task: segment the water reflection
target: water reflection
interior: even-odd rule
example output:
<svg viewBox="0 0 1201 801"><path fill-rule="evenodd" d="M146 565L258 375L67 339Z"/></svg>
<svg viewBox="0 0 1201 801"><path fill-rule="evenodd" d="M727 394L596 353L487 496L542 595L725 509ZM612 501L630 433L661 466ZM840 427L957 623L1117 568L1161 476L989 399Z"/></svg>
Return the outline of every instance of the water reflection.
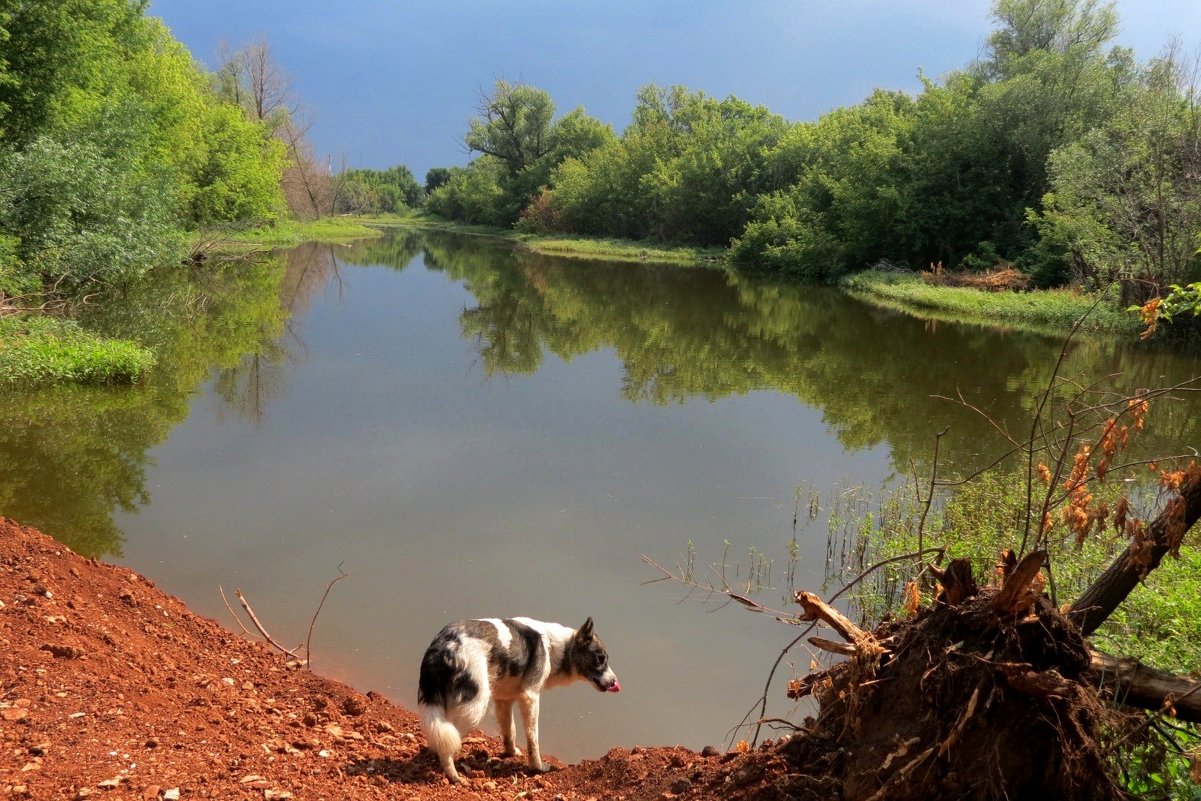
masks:
<svg viewBox="0 0 1201 801"><path fill-rule="evenodd" d="M1047 383L1059 346L1057 338L947 323L936 327L901 313L872 308L829 289L806 287L718 270L639 266L546 258L482 238L404 231L350 248L310 244L251 265L239 262L197 270L171 269L128 291L118 311L88 320L111 335L135 338L156 347L162 358L146 385L129 388L56 388L0 395L0 513L44 529L85 555L121 554L123 536L112 521L115 510L132 511L150 502L147 453L188 416L192 400L210 376L222 409L242 421L261 425L310 349L295 326L322 291L342 298L348 265L380 265L403 271L420 255L426 268L464 286L473 300L459 313L460 334L473 344L484 376L534 375L553 357L566 363L597 351L611 351L621 366L620 382L610 390L633 404L676 405L695 398L715 400L764 390L795 397L816 410L845 451L886 446L894 471L923 470L936 434L949 424L953 432L942 442L944 468L969 472L1001 447L990 422L958 405L930 399L932 395L964 396L1002 425L1018 431L1030 415L1033 391ZM1132 343L1085 339L1074 346L1065 372L1128 387L1164 385L1201 372L1197 357ZM1196 444L1196 403L1158 407L1143 447L1159 454Z"/></svg>
<svg viewBox="0 0 1201 801"><path fill-rule="evenodd" d="M486 374L532 374L540 368L548 352L565 361L601 349L612 349L622 364L621 396L633 402L680 403L699 396L713 400L763 389L790 394L819 410L845 449L861 449L887 443L895 469L906 472L927 462L936 434L951 425L943 465L960 472L973 470L1004 446L993 423L1017 433L1028 425L1036 395L1050 380L1062 338L973 325L935 324L903 313L871 307L831 289L799 285L727 271L628 265L547 258L466 238L430 234L424 239L425 265L464 283L477 301L459 317L463 334L475 341ZM1140 343L1094 338L1074 342L1061 373L1089 385L1127 392L1142 387L1167 386L1201 372L1198 356ZM1157 408L1155 429L1141 443L1148 453L1175 453L1196 434L1187 425L1195 403L1188 401ZM956 403L933 397L964 398L993 420Z"/></svg>

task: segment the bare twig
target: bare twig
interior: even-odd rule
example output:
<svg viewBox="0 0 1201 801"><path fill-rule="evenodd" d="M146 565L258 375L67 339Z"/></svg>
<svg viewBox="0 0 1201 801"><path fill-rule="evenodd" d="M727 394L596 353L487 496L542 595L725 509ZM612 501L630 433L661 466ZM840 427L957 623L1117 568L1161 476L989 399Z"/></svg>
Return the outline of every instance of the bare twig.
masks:
<svg viewBox="0 0 1201 801"><path fill-rule="evenodd" d="M239 626L244 634L249 636L253 636L233 609L228 600L224 592L223 587L219 585L219 592L226 607L235 621Z"/></svg>
<svg viewBox="0 0 1201 801"><path fill-rule="evenodd" d="M240 589L236 589L235 594L254 625L267 642L289 656L294 658L297 656L296 651L299 647L290 650L278 643L265 629L257 617Z"/></svg>
<svg viewBox="0 0 1201 801"><path fill-rule="evenodd" d="M311 668L311 641L316 621L329 594L334 584L350 575L342 569L343 563L338 564L339 575L327 583L324 593L320 602L310 621L305 644L305 660L307 665Z"/></svg>

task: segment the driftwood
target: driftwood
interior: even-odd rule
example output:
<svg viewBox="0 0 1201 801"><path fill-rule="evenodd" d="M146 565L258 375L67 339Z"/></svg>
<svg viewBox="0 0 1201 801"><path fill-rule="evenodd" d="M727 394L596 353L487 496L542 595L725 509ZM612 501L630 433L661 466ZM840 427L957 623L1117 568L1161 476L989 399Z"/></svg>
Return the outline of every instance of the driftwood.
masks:
<svg viewBox="0 0 1201 801"><path fill-rule="evenodd" d="M1201 682L1146 666L1134 658L1118 658L1090 648L1090 664L1087 676L1101 686L1112 690L1115 701L1127 706L1164 712L1183 721L1201 723Z"/></svg>
<svg viewBox="0 0 1201 801"><path fill-rule="evenodd" d="M1098 577L1072 605L1069 617L1086 637L1093 633L1118 607L1148 573L1158 567L1163 557L1179 544L1179 538L1201 518L1201 469L1192 466L1180 490L1180 497L1171 503L1148 527L1149 551L1145 554L1134 554L1128 548Z"/></svg>
<svg viewBox="0 0 1201 801"><path fill-rule="evenodd" d="M870 634L866 633L838 611L815 594L805 591L799 591L794 594L796 600L803 610L802 621L823 621L830 625L835 631L854 647L856 653L867 655L881 654L883 650Z"/></svg>

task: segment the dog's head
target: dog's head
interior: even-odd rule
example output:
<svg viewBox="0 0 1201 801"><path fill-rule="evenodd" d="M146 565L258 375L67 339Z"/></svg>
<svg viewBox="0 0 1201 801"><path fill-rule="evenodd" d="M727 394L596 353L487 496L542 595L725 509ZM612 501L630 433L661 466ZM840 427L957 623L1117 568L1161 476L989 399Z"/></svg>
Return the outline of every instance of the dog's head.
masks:
<svg viewBox="0 0 1201 801"><path fill-rule="evenodd" d="M577 630L572 639L571 658L573 672L592 682L601 692L620 692L620 685L616 675L610 667L608 661L608 654L603 642L594 633L592 620L590 616L585 623Z"/></svg>

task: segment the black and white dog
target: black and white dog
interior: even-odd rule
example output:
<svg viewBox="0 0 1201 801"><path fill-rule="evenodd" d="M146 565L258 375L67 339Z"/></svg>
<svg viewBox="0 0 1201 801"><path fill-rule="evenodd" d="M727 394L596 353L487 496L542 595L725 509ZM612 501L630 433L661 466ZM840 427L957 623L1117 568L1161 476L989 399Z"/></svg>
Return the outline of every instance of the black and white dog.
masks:
<svg viewBox="0 0 1201 801"><path fill-rule="evenodd" d="M435 638L424 655L420 671L418 701L422 724L429 746L452 782L463 783L452 761L461 744L460 734L477 727L493 701L506 756L516 755L513 703L519 703L525 728L529 768L544 771L539 745L538 726L540 694L544 688L587 679L601 692L619 692L618 678L609 666L606 647L594 633L591 617L577 631L562 625L520 617L512 619L485 619L460 621L447 625Z"/></svg>

